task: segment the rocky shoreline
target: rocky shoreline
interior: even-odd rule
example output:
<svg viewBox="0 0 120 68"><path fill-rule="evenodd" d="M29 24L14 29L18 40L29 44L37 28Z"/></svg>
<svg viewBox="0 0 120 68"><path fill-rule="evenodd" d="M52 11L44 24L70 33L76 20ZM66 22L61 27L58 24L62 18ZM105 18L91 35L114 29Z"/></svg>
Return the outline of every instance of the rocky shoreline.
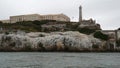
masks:
<svg viewBox="0 0 120 68"><path fill-rule="evenodd" d="M35 32L27 33L21 32L17 33L3 34L5 33L0 34L0 52L120 52L120 50L119 49L115 49L111 50L105 48L105 43L103 43L103 41L99 39L95 38L94 37L90 35L86 35L78 32L76 31L69 31L65 32L53 32L49 33L39 32Z"/></svg>

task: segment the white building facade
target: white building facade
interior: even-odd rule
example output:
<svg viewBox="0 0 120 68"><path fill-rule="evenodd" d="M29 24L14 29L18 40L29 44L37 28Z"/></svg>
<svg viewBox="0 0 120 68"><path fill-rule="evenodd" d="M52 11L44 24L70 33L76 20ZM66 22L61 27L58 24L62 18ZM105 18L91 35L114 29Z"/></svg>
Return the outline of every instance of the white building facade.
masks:
<svg viewBox="0 0 120 68"><path fill-rule="evenodd" d="M20 15L14 16L10 16L10 20L1 20L3 23L14 23L22 21L32 21L39 20L37 21L46 20L50 20L63 21L70 21L70 18L67 16L63 14L57 14L51 15L53 14L49 15L45 15L33 14L29 14L27 15ZM7 21L8 22L6 22L6 21Z"/></svg>
<svg viewBox="0 0 120 68"><path fill-rule="evenodd" d="M41 16L38 14L30 14L28 15L24 15L14 16L10 16L10 23L14 23L24 21L28 21L41 20Z"/></svg>
<svg viewBox="0 0 120 68"><path fill-rule="evenodd" d="M0 20L1 22L6 23L10 23L10 20Z"/></svg>

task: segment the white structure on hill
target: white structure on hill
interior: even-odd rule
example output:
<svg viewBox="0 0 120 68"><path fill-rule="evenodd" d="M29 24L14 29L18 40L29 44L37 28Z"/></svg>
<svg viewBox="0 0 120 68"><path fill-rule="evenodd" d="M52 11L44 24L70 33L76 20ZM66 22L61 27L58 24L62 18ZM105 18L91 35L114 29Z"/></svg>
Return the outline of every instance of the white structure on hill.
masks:
<svg viewBox="0 0 120 68"><path fill-rule="evenodd" d="M83 22L82 21L82 6L80 6L79 9L79 23Z"/></svg>
<svg viewBox="0 0 120 68"><path fill-rule="evenodd" d="M88 20L84 20L82 17L82 6L80 6L79 9L79 25L80 23L79 27L82 28L86 27L92 29L101 29L99 24L95 23L97 22L91 18Z"/></svg>
<svg viewBox="0 0 120 68"><path fill-rule="evenodd" d="M59 14L49 15L45 15L33 14L29 14L27 15L22 15L14 16L10 16L10 20L0 20L4 23L14 23L22 21L32 21L39 20L37 21L46 20L50 20L63 21L70 21L70 18L67 16L63 14Z"/></svg>

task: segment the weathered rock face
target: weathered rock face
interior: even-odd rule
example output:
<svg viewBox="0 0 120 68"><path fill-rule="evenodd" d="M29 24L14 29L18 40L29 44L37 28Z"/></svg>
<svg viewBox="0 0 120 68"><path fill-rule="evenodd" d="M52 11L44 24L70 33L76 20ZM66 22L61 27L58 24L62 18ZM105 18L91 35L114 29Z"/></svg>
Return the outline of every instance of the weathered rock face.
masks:
<svg viewBox="0 0 120 68"><path fill-rule="evenodd" d="M80 32L74 32L71 31L67 32L58 32L46 33L38 32L34 33L18 34L7 34L9 35L4 34L0 34L0 48L3 48L8 47L10 49L14 49L14 50L26 48L27 49L45 50L53 50L57 51L62 50L81 50L88 49L88 50L92 49L92 45L97 44L95 45L99 45L101 42L101 41L90 36L88 36L84 34L78 33Z"/></svg>

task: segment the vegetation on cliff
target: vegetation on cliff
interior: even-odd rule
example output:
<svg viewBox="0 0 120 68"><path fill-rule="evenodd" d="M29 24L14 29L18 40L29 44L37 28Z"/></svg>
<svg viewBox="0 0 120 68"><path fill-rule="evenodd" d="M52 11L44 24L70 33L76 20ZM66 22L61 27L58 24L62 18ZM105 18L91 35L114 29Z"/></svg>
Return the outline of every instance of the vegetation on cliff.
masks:
<svg viewBox="0 0 120 68"><path fill-rule="evenodd" d="M94 37L96 38L100 38L99 39L107 41L109 38L109 36L105 34L101 33L103 32L98 31L94 33Z"/></svg>
<svg viewBox="0 0 120 68"><path fill-rule="evenodd" d="M21 30L27 32L42 32L40 31L45 32L59 31L60 30L56 28L58 27L53 27L50 29L44 29L44 31L43 31L41 26L50 22L53 23L51 22L56 22L60 24L66 24L66 27L60 29L63 29L63 31L78 31L85 34L89 34L88 35L95 32L97 29L91 29L84 27L86 28L78 28L79 24L76 22L64 22L52 20L45 20L39 21L35 20L37 21L25 21L14 23L4 23L0 22L0 27L4 29L2 30L10 30L8 31L17 30Z"/></svg>
<svg viewBox="0 0 120 68"><path fill-rule="evenodd" d="M109 36L105 34L104 34L100 31L97 30L99 29L92 29L85 27L80 28L79 25L79 23L75 22L62 22L58 21L60 22L53 20L45 20L41 21L25 21L14 23L4 23L0 22L0 24L1 30L5 31L4 35L8 36L10 35L9 31L15 31L20 30L25 31L25 33L34 32L44 32L48 33L57 31L58 33L57 32L58 37L54 36L57 38L52 37L53 38L55 39L50 39L51 37L46 37L47 36L43 33L39 34L38 37L39 39L35 39L36 41L40 40L40 42L37 43L37 48L32 48L34 47L30 46L34 44L25 44L29 42L25 40L27 39L25 39L20 37L19 38L17 38L21 40L16 40L11 42L11 37L2 37L2 39L0 43L0 51L102 51L105 50L104 45L102 48L101 45L103 43L97 44L99 43L92 43L97 41L91 41L91 44L89 41L90 44L89 45L92 45L90 46L91 48L82 48L82 49L78 47L75 47L75 45L82 45L82 44L77 42L81 42L81 40L77 41L79 36L77 35L73 37L74 38L69 38L67 35L64 39L63 36L60 36L59 38L59 34L62 35L64 35L64 33L59 33L59 29L58 31L56 27L51 27L53 28L53 30L49 29L49 28L43 31L42 29L42 25L46 24L46 26L49 22L51 23L55 22L59 23L66 24L66 27L62 28L63 30L64 28L63 32L70 31L77 31L77 33L81 33L86 35L94 37L96 40L96 38L101 41L105 41L109 40ZM47 41L46 43L44 42L45 44L41 43L44 41L42 40L40 39L43 39L44 38L48 40ZM24 45L24 47L20 48L19 46L17 49L16 45ZM118 47L120 44L120 40L117 41ZM85 45L83 46L86 46L88 42L84 43ZM82 37L82 34L81 36L83 40L86 37ZM8 45L4 43L7 43L5 42L9 43ZM84 40L86 41L88 41L89 40ZM52 44L53 42L55 44ZM55 31L54 28L56 29ZM3 46L6 45L8 46ZM15 32L11 32L13 33ZM48 42L49 40L50 42ZM52 43L50 43L51 41ZM90 49L92 48L92 50ZM24 42L26 43L23 43ZM49 46L46 46L47 45Z"/></svg>
<svg viewBox="0 0 120 68"><path fill-rule="evenodd" d="M4 23L0 22L0 27L4 29L5 30L10 30L8 31L17 30L21 30L27 32L37 32L41 31L41 25L45 24L49 22L55 22L55 20L45 20L39 21L35 20L37 21L25 21L14 23Z"/></svg>
<svg viewBox="0 0 120 68"><path fill-rule="evenodd" d="M120 28L117 29L120 30Z"/></svg>
<svg viewBox="0 0 120 68"><path fill-rule="evenodd" d="M95 32L97 30L95 29L84 28L80 28L77 30L81 33L89 35Z"/></svg>
<svg viewBox="0 0 120 68"><path fill-rule="evenodd" d="M119 38L116 42L118 47L120 47L120 40Z"/></svg>

